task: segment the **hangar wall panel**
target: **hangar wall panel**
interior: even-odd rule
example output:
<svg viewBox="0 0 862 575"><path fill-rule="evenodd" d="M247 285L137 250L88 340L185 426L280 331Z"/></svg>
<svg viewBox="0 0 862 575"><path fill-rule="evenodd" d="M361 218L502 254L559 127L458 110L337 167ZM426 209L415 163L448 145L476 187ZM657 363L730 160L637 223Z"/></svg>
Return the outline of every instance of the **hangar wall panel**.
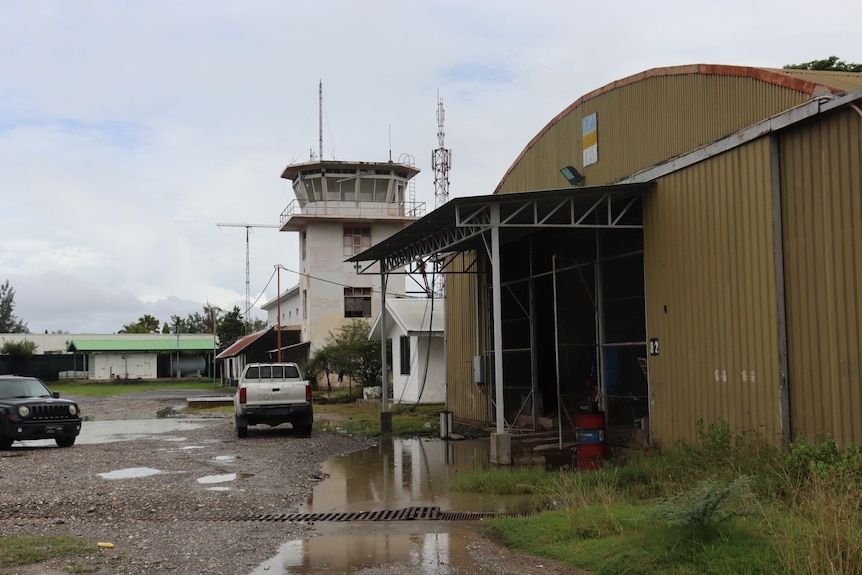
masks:
<svg viewBox="0 0 862 575"><path fill-rule="evenodd" d="M654 442L697 441L697 422L702 419L705 425L727 421L733 433L757 432L773 443L781 441L778 405L778 337L773 248L773 219L769 140L764 138L660 179L655 189L644 197L645 284L648 338L658 338L659 355L647 358L650 378L651 430Z"/></svg>
<svg viewBox="0 0 862 575"><path fill-rule="evenodd" d="M858 416L862 400L862 227L862 119L856 111L846 110L784 132L781 142L781 175L783 191L783 214L788 344L788 367L791 410L791 427L794 437L829 433L839 444L862 443L862 423Z"/></svg>
<svg viewBox="0 0 862 575"><path fill-rule="evenodd" d="M584 185L605 185L713 141L805 101L807 94L747 77L691 74L650 78L614 89L583 102L551 123L547 132L529 147L501 183L498 192L503 193L557 188L569 185L558 170L567 165L575 166L586 178ZM597 115L598 162L583 168L582 118L593 113Z"/></svg>
<svg viewBox="0 0 862 575"><path fill-rule="evenodd" d="M480 354L477 312L477 275L473 273L447 273L445 277L446 305L446 359L447 407L456 419L484 424L489 421L489 406L488 397L474 381L473 366L473 357ZM448 268L449 272L461 272L471 269L475 261L475 253L466 253L459 256Z"/></svg>

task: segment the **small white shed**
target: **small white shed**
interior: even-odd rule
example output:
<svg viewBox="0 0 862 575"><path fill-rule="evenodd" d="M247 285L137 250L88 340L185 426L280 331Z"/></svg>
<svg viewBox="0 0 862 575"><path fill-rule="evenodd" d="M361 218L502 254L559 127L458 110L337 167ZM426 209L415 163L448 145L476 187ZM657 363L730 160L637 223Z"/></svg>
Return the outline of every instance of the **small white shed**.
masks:
<svg viewBox="0 0 862 575"><path fill-rule="evenodd" d="M443 299L394 298L386 300L386 338L392 341L392 379L393 401L397 403L413 404L420 403L446 403L444 336L445 303ZM380 313L378 313L370 330L369 339L380 339Z"/></svg>

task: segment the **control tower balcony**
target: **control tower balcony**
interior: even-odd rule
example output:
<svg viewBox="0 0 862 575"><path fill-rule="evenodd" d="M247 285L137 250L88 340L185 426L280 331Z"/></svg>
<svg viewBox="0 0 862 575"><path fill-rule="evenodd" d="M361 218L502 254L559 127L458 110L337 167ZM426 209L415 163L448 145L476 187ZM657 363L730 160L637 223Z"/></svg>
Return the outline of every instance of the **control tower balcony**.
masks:
<svg viewBox="0 0 862 575"><path fill-rule="evenodd" d="M346 162L330 160L288 165L281 177L292 180L295 198L281 214L280 223L282 231L299 231L313 221L362 221L411 222L423 216L425 211L424 203L415 202L408 194L409 181L420 171L413 166L391 162Z"/></svg>
<svg viewBox="0 0 862 575"><path fill-rule="evenodd" d="M280 215L280 231L298 231L302 229L311 221L386 221L390 222L401 221L408 223L417 220L425 215L425 202L402 202L398 203L330 201L310 202L303 204L298 200L292 200Z"/></svg>

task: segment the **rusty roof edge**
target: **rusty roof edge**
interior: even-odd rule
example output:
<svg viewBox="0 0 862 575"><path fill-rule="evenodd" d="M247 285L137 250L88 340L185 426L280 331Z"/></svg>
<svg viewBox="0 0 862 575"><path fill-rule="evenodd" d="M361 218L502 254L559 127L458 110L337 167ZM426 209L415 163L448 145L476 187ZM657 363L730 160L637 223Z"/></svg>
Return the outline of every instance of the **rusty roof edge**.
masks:
<svg viewBox="0 0 862 575"><path fill-rule="evenodd" d="M829 93L837 93L841 91L829 87L825 84L819 84L797 77L785 70L759 67L707 64L693 64L677 66L653 68L612 82L582 96L554 117L531 139L505 173L492 193L497 194L508 177L533 146L559 122L582 104L599 96L622 87L652 78L681 75L700 74L745 77L759 80L779 86L796 90L814 96L825 91Z"/></svg>

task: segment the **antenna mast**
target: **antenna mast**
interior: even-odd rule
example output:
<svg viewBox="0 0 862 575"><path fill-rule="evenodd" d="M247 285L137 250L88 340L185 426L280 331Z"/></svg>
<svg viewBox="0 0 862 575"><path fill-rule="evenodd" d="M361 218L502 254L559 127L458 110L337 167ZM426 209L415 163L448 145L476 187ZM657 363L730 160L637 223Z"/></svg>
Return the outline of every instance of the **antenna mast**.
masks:
<svg viewBox="0 0 862 575"><path fill-rule="evenodd" d="M278 228L281 226L270 224L229 223L217 223L218 228L227 227L244 227L246 231L245 270L245 304L244 317L246 325L249 323L248 316L250 312L251 303L250 292L250 269L249 246L249 232L251 228ZM277 294L279 298L281 294Z"/></svg>
<svg viewBox="0 0 862 575"><path fill-rule="evenodd" d="M435 209L449 201L449 170L451 166L451 150L445 148L444 141L445 136L444 127L445 112L443 106L443 101L438 92L437 120L438 122L438 141L439 147L432 152L432 167L434 174Z"/></svg>
<svg viewBox="0 0 862 575"><path fill-rule="evenodd" d="M323 104L322 81L321 79L319 82L319 161L323 162L323 115L322 108Z"/></svg>

